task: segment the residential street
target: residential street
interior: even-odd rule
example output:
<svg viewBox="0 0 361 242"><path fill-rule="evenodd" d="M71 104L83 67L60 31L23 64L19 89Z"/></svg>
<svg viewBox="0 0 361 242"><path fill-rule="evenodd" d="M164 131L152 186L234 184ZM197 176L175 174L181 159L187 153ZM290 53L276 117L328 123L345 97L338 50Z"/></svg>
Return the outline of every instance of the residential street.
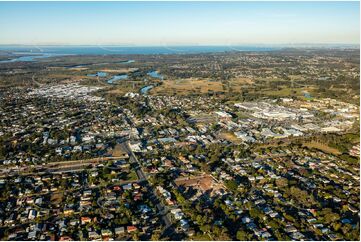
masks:
<svg viewBox="0 0 361 242"><path fill-rule="evenodd" d="M157 195L154 189L149 182L146 175L143 171L140 163L133 152L130 148L128 142L123 140L120 144L122 149L128 153L131 164L132 162L135 166L136 172L139 179L139 182L144 183L144 184L149 190L152 195L151 196L152 202L155 204L158 211L159 215L161 215L165 226L162 236L170 236L174 233L174 229L172 226L172 224L168 210L166 206L164 206L160 199Z"/></svg>

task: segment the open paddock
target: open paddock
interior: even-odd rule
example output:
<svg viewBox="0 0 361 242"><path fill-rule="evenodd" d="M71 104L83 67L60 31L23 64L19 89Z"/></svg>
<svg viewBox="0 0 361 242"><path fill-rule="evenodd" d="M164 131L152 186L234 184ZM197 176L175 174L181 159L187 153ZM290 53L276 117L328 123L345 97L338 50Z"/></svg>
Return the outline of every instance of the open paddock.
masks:
<svg viewBox="0 0 361 242"><path fill-rule="evenodd" d="M200 94L205 94L209 92L220 92L224 91L223 84L219 81L213 81L202 79L198 79L188 78L190 79L172 80L166 80L162 82L162 84L154 88L150 92L150 94L157 95L179 95Z"/></svg>

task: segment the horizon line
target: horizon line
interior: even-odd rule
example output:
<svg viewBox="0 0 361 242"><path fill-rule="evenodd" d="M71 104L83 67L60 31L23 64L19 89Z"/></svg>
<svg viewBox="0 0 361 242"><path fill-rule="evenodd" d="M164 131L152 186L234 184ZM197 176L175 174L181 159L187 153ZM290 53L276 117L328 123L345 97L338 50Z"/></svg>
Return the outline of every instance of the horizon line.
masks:
<svg viewBox="0 0 361 242"><path fill-rule="evenodd" d="M266 46L300 46L304 45L325 46L336 45L340 46L344 45L351 46L360 46L360 43L250 43L228 44L174 44L164 45L160 44L122 44L117 44L0 44L0 46L27 46L25 47L32 46L52 46L56 47L69 46L78 46L80 47L85 46L98 47L105 46L128 47L155 47L174 46L178 46L201 47L208 47L213 46L211 47L238 46L255 46L259 45Z"/></svg>

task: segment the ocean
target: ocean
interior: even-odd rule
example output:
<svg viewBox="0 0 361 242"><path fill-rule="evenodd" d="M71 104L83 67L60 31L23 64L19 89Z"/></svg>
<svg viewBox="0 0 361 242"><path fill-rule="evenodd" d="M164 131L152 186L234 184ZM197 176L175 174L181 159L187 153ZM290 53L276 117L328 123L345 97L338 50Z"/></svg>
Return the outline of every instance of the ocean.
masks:
<svg viewBox="0 0 361 242"><path fill-rule="evenodd" d="M107 55L122 54L126 55L131 54L194 54L199 53L222 52L247 51L272 51L281 49L283 47L257 46L246 45L242 46L163 46L135 47L131 46L126 47L122 46L51 46L6 46L0 46L0 50L4 51L13 52L17 54L50 54L73 55Z"/></svg>
<svg viewBox="0 0 361 242"><path fill-rule="evenodd" d="M117 46L113 45L81 46L56 46L52 45L47 46L39 45L0 45L0 52L14 58L0 61L0 63L35 61L39 59L57 56L74 55L148 55L183 54L211 53L230 52L241 52L250 51L252 52L275 51L290 47L303 48L307 47L307 46L277 45L270 46L264 45L258 45L218 46L142 46ZM355 45L314 45L312 46L308 46L309 48L355 48ZM128 62L131 63L133 59Z"/></svg>

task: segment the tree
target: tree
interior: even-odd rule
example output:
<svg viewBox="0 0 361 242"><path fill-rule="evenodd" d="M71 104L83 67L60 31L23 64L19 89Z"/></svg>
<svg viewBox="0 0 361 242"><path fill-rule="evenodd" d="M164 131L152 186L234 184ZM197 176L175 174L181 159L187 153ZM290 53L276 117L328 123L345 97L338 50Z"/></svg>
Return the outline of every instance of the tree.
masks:
<svg viewBox="0 0 361 242"><path fill-rule="evenodd" d="M135 241L139 241L139 237L137 233L133 234L132 238L134 242Z"/></svg>
<svg viewBox="0 0 361 242"><path fill-rule="evenodd" d="M245 231L241 230L238 230L236 236L237 240L242 241L249 240L248 235Z"/></svg>
<svg viewBox="0 0 361 242"><path fill-rule="evenodd" d="M225 183L225 185L227 188L233 192L237 192L238 186L237 182L234 180L227 180Z"/></svg>
<svg viewBox="0 0 361 242"><path fill-rule="evenodd" d="M160 233L156 231L156 232L153 233L151 237L151 240L154 241L159 241L160 237Z"/></svg>
<svg viewBox="0 0 361 242"><path fill-rule="evenodd" d="M333 224L333 228L336 232L337 231L341 228L342 224L340 223L335 223Z"/></svg>
<svg viewBox="0 0 361 242"><path fill-rule="evenodd" d="M262 214L260 210L256 208L253 208L249 210L249 213L252 218L260 218L260 219L262 218Z"/></svg>
<svg viewBox="0 0 361 242"><path fill-rule="evenodd" d="M207 233L210 232L210 227L211 229L210 225L206 224L201 226L200 225L200 229L203 233Z"/></svg>
<svg viewBox="0 0 361 242"><path fill-rule="evenodd" d="M184 204L186 201L186 200L181 193L176 190L173 190L174 196L175 194L176 199L180 204Z"/></svg>
<svg viewBox="0 0 361 242"><path fill-rule="evenodd" d="M338 214L331 212L329 213L327 213L324 218L325 222L325 223L329 224L333 222L337 221L341 218L340 217Z"/></svg>

